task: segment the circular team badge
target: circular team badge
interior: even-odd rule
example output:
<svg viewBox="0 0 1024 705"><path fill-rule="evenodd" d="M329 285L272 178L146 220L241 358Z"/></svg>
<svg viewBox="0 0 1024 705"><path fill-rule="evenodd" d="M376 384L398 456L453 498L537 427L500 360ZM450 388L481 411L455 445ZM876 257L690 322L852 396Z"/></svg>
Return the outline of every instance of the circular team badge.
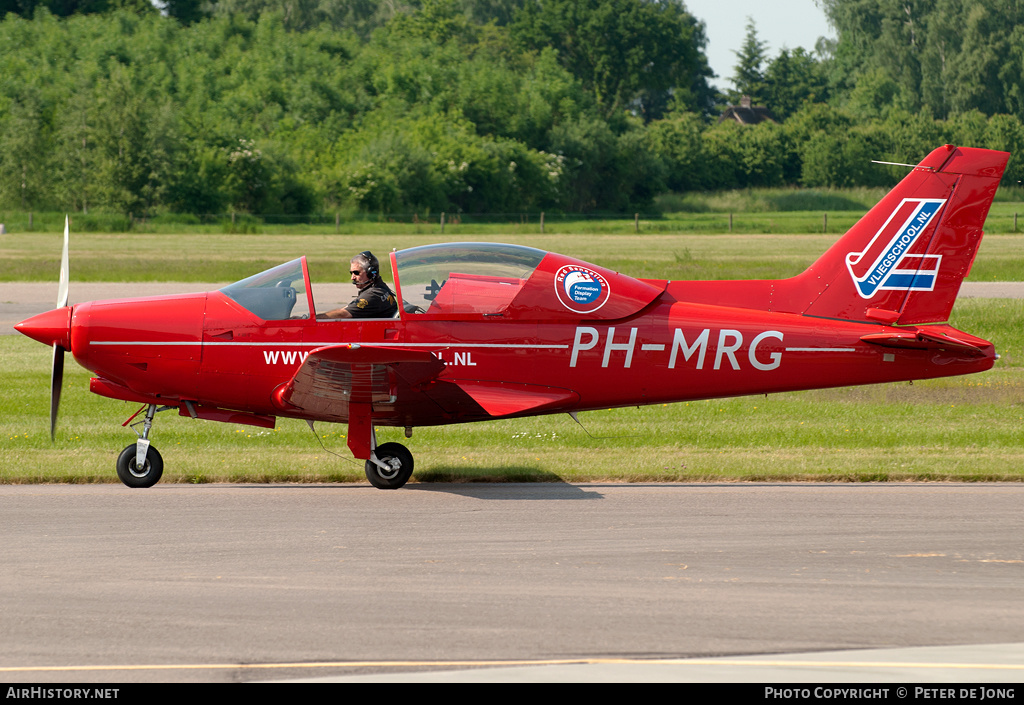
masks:
<svg viewBox="0 0 1024 705"><path fill-rule="evenodd" d="M597 272L586 267L575 265L565 265L558 270L555 275L555 288L559 301L568 309L576 313L591 313L597 311L606 303L610 296L610 287L607 279Z"/></svg>

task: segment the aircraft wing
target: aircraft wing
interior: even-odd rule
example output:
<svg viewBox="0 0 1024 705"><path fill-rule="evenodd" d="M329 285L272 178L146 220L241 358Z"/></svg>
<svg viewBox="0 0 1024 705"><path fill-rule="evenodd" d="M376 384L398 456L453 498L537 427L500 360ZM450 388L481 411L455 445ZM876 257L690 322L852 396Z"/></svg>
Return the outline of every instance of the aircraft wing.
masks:
<svg viewBox="0 0 1024 705"><path fill-rule="evenodd" d="M352 344L323 347L311 352L289 382L275 392L275 402L283 408L300 409L321 418L347 416L350 405L392 401L394 376L413 388L435 380L439 383L431 394L442 408L457 404L467 396L489 415L496 417L536 411L578 400L578 394L569 390L528 384L458 379L438 380L439 374L447 368L433 353L418 349Z"/></svg>
<svg viewBox="0 0 1024 705"><path fill-rule="evenodd" d="M310 352L293 377L274 392L273 401L282 410L299 411L314 418L335 421L347 421L349 429L347 442L355 457L365 459L371 458L373 432L372 423L374 404L394 404L400 389L432 387L429 397L438 405L438 411L445 408L455 416L465 409L465 403L470 400L487 414L497 417L542 410L578 400L578 396L574 391L525 384L467 380L438 380L439 375L446 369L445 363L430 352L420 349L353 344L322 347Z"/></svg>
<svg viewBox="0 0 1024 705"><path fill-rule="evenodd" d="M281 408L298 409L321 418L329 419L347 416L349 405L390 401L393 395L392 376L397 375L412 386L437 377L445 368L444 363L427 350L352 344L321 347L311 352L289 382L275 391L274 400Z"/></svg>
<svg viewBox="0 0 1024 705"><path fill-rule="evenodd" d="M536 413L547 408L578 401L579 396L576 392L565 389L518 383L511 383L488 381L454 380L450 381L471 398L491 416L497 417L523 413Z"/></svg>

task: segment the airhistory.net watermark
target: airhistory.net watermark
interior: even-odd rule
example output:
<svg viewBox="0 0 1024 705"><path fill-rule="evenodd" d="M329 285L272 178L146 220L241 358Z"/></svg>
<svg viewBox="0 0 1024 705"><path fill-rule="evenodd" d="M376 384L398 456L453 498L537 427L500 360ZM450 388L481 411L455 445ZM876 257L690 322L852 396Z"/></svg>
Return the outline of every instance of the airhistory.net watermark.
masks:
<svg viewBox="0 0 1024 705"><path fill-rule="evenodd" d="M12 699L59 699L74 700L97 699L114 699L118 697L119 688L68 688L46 687L7 687L5 698Z"/></svg>

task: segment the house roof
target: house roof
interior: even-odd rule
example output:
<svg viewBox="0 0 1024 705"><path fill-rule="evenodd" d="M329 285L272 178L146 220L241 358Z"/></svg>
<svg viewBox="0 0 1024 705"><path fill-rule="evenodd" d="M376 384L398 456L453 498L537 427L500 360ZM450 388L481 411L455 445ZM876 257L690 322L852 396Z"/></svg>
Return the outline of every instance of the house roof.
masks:
<svg viewBox="0 0 1024 705"><path fill-rule="evenodd" d="M776 121L770 110L764 106L752 106L750 96L742 96L740 104L727 107L720 117L719 122L727 120L734 120L740 124L749 125L757 124L764 121Z"/></svg>

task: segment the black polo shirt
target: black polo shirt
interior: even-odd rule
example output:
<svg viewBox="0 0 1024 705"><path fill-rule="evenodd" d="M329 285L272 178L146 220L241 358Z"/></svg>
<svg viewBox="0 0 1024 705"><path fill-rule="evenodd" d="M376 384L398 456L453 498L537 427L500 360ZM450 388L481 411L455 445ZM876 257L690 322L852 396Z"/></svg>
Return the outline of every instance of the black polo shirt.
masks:
<svg viewBox="0 0 1024 705"><path fill-rule="evenodd" d="M346 308L354 318L393 318L397 311L397 300L394 294L381 278L377 277L370 285L360 291L350 304Z"/></svg>

